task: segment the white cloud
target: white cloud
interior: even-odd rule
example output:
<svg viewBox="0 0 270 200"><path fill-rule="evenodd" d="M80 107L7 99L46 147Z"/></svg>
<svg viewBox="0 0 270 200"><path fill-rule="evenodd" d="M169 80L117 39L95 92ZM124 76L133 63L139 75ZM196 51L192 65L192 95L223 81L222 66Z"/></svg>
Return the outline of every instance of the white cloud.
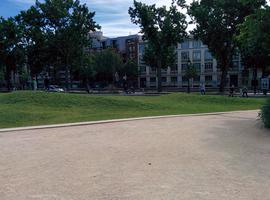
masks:
<svg viewBox="0 0 270 200"><path fill-rule="evenodd" d="M130 18L128 14L128 8L133 5L133 0L82 0L82 2L86 3L90 8L91 9L96 10L96 21L102 26L102 30L106 36L115 36L124 35L135 34L139 32L139 27L131 23ZM156 4L157 6L161 6L165 5L168 6L171 4L171 0L141 0L141 2L148 4ZM188 0L189 3L193 0ZM119 23L119 20L121 20L121 23Z"/></svg>
<svg viewBox="0 0 270 200"><path fill-rule="evenodd" d="M90 10L95 11L96 15L95 20L102 26L102 30L106 36L116 36L134 34L139 32L139 27L131 23L130 18L128 14L128 8L133 5L133 0L81 0L82 3L86 3L89 6ZM156 4L157 6L161 6L165 5L168 6L171 4L171 0L141 0L141 2L148 4ZM7 0L14 3L18 5L31 5L35 3L35 0ZM193 0L188 0L189 3Z"/></svg>

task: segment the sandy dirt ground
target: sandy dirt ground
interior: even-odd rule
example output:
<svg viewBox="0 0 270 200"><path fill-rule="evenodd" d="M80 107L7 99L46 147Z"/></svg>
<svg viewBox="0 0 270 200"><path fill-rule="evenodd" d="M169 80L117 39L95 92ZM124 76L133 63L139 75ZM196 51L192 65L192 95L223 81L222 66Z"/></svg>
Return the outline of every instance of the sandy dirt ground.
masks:
<svg viewBox="0 0 270 200"><path fill-rule="evenodd" d="M270 200L270 131L264 129L258 120L256 110L238 113L232 113L208 116L184 117L178 117L162 119L153 119L86 126L3 133L0 133L0 200L7 200L160 200Z"/></svg>

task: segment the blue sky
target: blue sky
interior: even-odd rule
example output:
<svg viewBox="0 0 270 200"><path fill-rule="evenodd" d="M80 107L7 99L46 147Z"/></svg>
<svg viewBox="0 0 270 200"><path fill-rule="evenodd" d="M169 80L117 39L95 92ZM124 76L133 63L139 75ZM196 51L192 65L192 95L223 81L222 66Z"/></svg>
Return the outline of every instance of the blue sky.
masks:
<svg viewBox="0 0 270 200"><path fill-rule="evenodd" d="M81 2L87 4L91 10L96 12L95 20L102 26L102 30L105 36L109 36L111 37L116 36L120 36L138 33L139 30L137 26L132 24L129 17L128 13L128 9L132 4L134 0L81 0ZM0 15L5 17L9 17L18 14L20 10L23 10L28 8L34 4L35 0L0 0ZM170 5L171 0L140 0L148 4L152 4L156 3L158 5Z"/></svg>

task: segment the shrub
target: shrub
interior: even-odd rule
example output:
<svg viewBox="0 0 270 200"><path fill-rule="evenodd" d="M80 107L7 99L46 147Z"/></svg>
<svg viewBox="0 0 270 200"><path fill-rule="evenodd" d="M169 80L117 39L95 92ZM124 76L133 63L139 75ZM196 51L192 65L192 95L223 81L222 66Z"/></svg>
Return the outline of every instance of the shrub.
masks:
<svg viewBox="0 0 270 200"><path fill-rule="evenodd" d="M261 109L260 116L263 122L267 128L270 128L270 99L269 97L266 103Z"/></svg>

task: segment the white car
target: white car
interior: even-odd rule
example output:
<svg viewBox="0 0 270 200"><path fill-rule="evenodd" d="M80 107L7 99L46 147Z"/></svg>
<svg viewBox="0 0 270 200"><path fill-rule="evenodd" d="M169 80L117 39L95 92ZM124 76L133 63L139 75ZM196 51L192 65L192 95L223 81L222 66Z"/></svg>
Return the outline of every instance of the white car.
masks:
<svg viewBox="0 0 270 200"><path fill-rule="evenodd" d="M48 92L64 92L64 89L56 85L50 85L48 89Z"/></svg>

